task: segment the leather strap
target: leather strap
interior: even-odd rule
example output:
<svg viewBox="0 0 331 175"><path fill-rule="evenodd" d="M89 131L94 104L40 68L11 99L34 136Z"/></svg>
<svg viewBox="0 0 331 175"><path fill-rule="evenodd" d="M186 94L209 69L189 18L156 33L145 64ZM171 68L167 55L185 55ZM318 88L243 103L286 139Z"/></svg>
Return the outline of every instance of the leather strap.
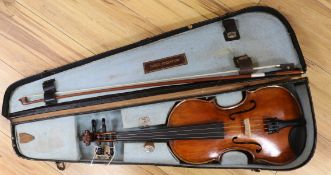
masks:
<svg viewBox="0 0 331 175"><path fill-rule="evenodd" d="M251 58L246 55L242 55L244 56L234 57L234 60L233 58L236 67L240 69L239 72L239 74L249 74L253 73L253 66Z"/></svg>
<svg viewBox="0 0 331 175"><path fill-rule="evenodd" d="M43 83L44 97L44 101L46 104L47 105L53 105L57 103L56 94L55 79L51 79L51 80L44 81Z"/></svg>
<svg viewBox="0 0 331 175"><path fill-rule="evenodd" d="M240 38L240 36L236 23L234 19L226 19L228 20L223 20L222 23L225 30L223 33L224 37L226 41L239 40Z"/></svg>

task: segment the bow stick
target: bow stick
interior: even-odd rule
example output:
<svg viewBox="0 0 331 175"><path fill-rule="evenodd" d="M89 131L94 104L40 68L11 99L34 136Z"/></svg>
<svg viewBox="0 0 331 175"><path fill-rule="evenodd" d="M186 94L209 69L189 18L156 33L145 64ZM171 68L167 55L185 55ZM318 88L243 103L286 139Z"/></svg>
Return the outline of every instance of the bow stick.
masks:
<svg viewBox="0 0 331 175"><path fill-rule="evenodd" d="M98 87L96 88L83 89L70 91L56 92L55 97L57 99L62 99L86 95L123 90L143 88L152 87L157 87L164 86L185 84L201 82L226 80L239 79L253 78L262 77L279 76L284 75L299 75L304 72L301 70L293 70L293 64L281 64L277 65L272 65L268 66L254 67L253 70L254 71L273 68L279 68L282 70L268 72L264 73L256 73L235 75L221 76L225 74L239 73L239 70L232 70L207 74L180 77L178 78L172 78L153 81L149 81L119 85ZM43 94L33 94L35 95L25 96L19 99L19 100L23 105L27 105L37 103L44 102Z"/></svg>

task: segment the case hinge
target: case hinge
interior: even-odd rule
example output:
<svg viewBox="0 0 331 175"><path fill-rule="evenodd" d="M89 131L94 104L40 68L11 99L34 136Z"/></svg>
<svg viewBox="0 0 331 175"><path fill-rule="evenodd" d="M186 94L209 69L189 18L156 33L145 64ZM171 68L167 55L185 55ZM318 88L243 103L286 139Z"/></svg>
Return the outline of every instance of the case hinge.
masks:
<svg viewBox="0 0 331 175"><path fill-rule="evenodd" d="M57 103L56 94L55 79L51 79L51 80L44 81L42 85L43 86L44 94L44 101L46 104L47 105L53 105Z"/></svg>
<svg viewBox="0 0 331 175"><path fill-rule="evenodd" d="M225 30L223 33L225 40L228 41L236 40L240 39L240 35L238 30L237 27L236 23L234 19L226 19L228 20L223 20L222 23Z"/></svg>
<svg viewBox="0 0 331 175"><path fill-rule="evenodd" d="M258 173L262 171L259 169L251 169L251 171L255 172L259 172Z"/></svg>
<svg viewBox="0 0 331 175"><path fill-rule="evenodd" d="M239 68L239 74L249 74L253 73L253 66L251 58L246 55L242 55L244 56L234 57L233 59L236 67Z"/></svg>

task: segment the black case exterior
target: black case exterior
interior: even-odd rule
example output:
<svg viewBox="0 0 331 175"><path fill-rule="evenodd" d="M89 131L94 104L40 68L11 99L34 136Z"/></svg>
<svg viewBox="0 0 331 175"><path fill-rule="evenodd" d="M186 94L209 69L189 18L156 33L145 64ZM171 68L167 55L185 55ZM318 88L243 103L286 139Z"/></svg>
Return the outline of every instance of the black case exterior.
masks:
<svg viewBox="0 0 331 175"><path fill-rule="evenodd" d="M200 22L193 24L188 27L184 27L161 34L154 37L145 39L129 45L111 50L82 60L40 73L20 80L10 85L5 92L2 109L2 115L8 119L17 118L21 116L25 116L47 112L68 109L96 104L108 103L113 102L144 97L145 96L150 96L193 89L214 86L219 84L239 82L238 80L197 83L189 85L180 85L157 88L152 88L148 90L148 93L139 93L139 91L129 92L119 94L107 95L99 97L95 97L81 100L77 100L48 106L39 107L23 111L12 113L9 112L9 101L12 93L17 88L23 85L64 71L70 69L81 66L96 60L102 59L106 57L157 41L186 31L200 27L245 13L256 12L262 12L270 14L279 19L284 25L289 33L294 47L297 53L303 71L306 72L306 64L294 31L285 17L273 8L261 6L253 6L255 7L250 7L234 12L228 13L220 17ZM306 164L313 156L316 145L316 124L312 104L311 95L308 84L308 78L302 80L284 83L301 83L305 85L307 89L311 106L313 118L314 132L314 137L313 150L310 154L308 159L298 166L287 169L280 169L283 170L292 170L300 167ZM11 127L12 135L12 142L14 150L19 157L30 160L61 162L82 163L90 163L90 161L73 161L34 159L25 156L20 153L16 144L15 128L13 124ZM180 167L203 168L209 168L207 167L202 167L195 165L177 165ZM111 164L131 164L138 165L137 163L113 162ZM162 164L139 163L139 165L164 165ZM236 169L251 169L251 168L240 167ZM95 161L94 163L104 164L104 162ZM237 168L229 167L223 167L226 168L235 169ZM267 170L275 170L270 168L264 168ZM243 88L242 90L247 90L247 88ZM258 171L260 169L252 169ZM172 166L178 166L176 165L169 165Z"/></svg>

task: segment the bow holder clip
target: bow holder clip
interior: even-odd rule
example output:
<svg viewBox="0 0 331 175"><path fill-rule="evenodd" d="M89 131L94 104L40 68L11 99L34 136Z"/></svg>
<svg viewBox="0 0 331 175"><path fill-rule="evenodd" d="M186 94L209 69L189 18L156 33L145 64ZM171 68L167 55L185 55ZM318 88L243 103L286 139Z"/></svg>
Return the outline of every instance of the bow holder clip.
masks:
<svg viewBox="0 0 331 175"><path fill-rule="evenodd" d="M234 63L237 68L239 68L239 74L249 74L253 73L253 64L251 58L246 55L242 55L244 56L234 57L233 59Z"/></svg>
<svg viewBox="0 0 331 175"><path fill-rule="evenodd" d="M47 106L50 105L52 105L57 104L56 91L55 83L55 79L49 79L51 80L44 81L42 85L44 93L44 101Z"/></svg>

